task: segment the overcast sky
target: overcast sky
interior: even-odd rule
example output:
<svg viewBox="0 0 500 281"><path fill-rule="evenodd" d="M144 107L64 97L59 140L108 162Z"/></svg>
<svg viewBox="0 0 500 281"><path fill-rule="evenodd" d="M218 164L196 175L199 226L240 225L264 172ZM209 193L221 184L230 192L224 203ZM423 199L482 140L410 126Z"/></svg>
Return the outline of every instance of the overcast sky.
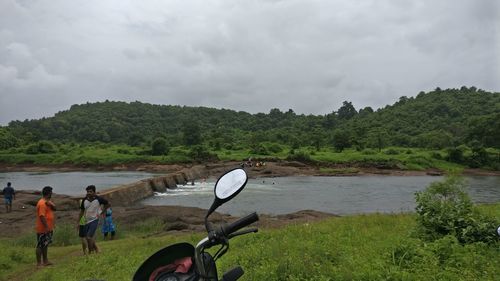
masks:
<svg viewBox="0 0 500 281"><path fill-rule="evenodd" d="M156 104L201 106L267 113L273 108L308 114L326 114L338 109L344 100L352 101L357 110L368 105L375 109L396 102L400 96L415 96L421 91L429 91L435 88L458 88L464 85L496 92L500 91L500 6L496 0L220 0L177 1L157 0L0 0L0 125L6 125L9 121L48 117L75 104L108 100L121 101L138 101Z"/></svg>

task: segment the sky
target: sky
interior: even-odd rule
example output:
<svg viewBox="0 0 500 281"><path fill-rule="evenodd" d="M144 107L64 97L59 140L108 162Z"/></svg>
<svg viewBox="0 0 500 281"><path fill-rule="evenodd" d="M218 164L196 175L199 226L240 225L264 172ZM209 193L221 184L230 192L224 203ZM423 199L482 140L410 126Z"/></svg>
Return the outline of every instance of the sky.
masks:
<svg viewBox="0 0 500 281"><path fill-rule="evenodd" d="M56 112L69 109L71 105L105 100L223 108L254 113L268 113L273 107L285 111L291 109L298 114L324 115L337 110L344 101L349 101L358 109L368 106L376 109L395 102L402 96L416 96L420 91L474 86L487 91L498 92L500 88L500 5L496 0L194 0L172 1L168 0L0 0L0 127L13 120L36 119L53 116Z"/></svg>

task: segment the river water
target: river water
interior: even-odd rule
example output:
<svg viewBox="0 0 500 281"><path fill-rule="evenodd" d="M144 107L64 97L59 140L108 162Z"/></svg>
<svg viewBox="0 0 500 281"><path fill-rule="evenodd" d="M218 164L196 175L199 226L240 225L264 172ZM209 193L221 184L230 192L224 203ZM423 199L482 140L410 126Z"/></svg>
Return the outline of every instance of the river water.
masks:
<svg viewBox="0 0 500 281"><path fill-rule="evenodd" d="M432 182L442 180L442 177L430 176L354 176L350 177L287 177L250 179L244 190L235 198L218 209L219 212L227 213L240 216L253 211L269 214L284 214L307 209L322 211L337 214L347 214L381 212L404 212L413 211L415 206L414 193L424 189ZM157 174L142 172L79 172L45 173L13 172L11 173L0 173L0 182L4 187L9 180L16 189L40 189L46 185L51 185L56 193L80 196L84 194L86 185L95 184L98 191L118 185L156 176ZM180 186L176 189L145 199L141 203L147 205L177 205L197 207L208 209L213 199L213 187L216 179L210 179L206 182L196 182L192 185ZM469 177L465 177L468 186L467 191L475 202L482 203L500 202L500 177L488 176Z"/></svg>
<svg viewBox="0 0 500 281"><path fill-rule="evenodd" d="M85 188L89 185L95 185L98 191L113 187L117 185L134 182L139 180L156 176L157 174L142 172L135 172L121 171L119 172L61 172L53 173L41 172L37 173L29 172L18 172L0 173L0 183L5 187L7 182L11 182L15 189L39 190L48 185L53 187L53 192L56 193L77 196L86 194Z"/></svg>
<svg viewBox="0 0 500 281"><path fill-rule="evenodd" d="M381 212L404 212L413 211L415 206L414 193L425 189L431 182L442 180L442 177L428 176L355 176L351 177L291 177L250 179L244 190L235 198L218 209L219 212L227 213L240 216L255 211L268 214L284 214L306 209L310 209L337 214L347 214ZM142 203L148 205L178 205L198 207L208 209L213 199L213 191L214 181L205 183L197 183L193 186L188 185L145 199ZM500 202L500 177L465 177L468 184L467 191L475 202L486 203Z"/></svg>

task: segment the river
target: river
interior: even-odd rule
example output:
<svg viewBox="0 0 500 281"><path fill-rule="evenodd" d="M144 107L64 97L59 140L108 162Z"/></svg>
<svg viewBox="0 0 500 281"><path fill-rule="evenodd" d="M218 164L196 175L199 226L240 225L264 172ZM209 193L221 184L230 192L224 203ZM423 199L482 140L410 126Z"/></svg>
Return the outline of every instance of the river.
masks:
<svg viewBox="0 0 500 281"><path fill-rule="evenodd" d="M442 177L428 176L351 176L349 177L289 177L250 179L244 190L235 198L217 210L221 212L239 216L255 211L268 214L285 214L307 209L311 209L336 214L348 214L382 212L406 212L413 211L415 207L415 192L423 190L432 182L442 180ZM213 182L197 183L193 186L181 186L177 189L145 199L142 203L148 205L178 205L208 208L213 200ZM500 177L488 176L466 177L467 191L473 200L478 203L489 203L500 202Z"/></svg>
<svg viewBox="0 0 500 281"><path fill-rule="evenodd" d="M306 209L310 209L337 214L346 214L384 212L404 212L413 211L415 206L414 193L425 189L431 182L442 180L442 177L430 176L373 176L333 177L286 177L250 179L244 190L235 198L221 207L218 211L235 215L243 215L253 211L270 214L284 214ZM0 173L0 183L5 186L9 180L16 189L40 189L46 185L51 185L56 193L80 196L84 194L86 185L95 184L98 191L118 185L152 177L158 174L142 172L75 172L51 173L9 172L11 173ZM141 203L147 205L177 205L197 207L208 209L213 199L213 187L216 179L210 179L206 182L196 182L192 185L180 186L176 189L145 199ZM490 176L465 177L467 184L467 191L476 203L489 203L500 202L500 177Z"/></svg>
<svg viewBox="0 0 500 281"><path fill-rule="evenodd" d="M156 176L158 174L143 172L137 172L121 171L119 172L35 172L16 172L0 173L0 183L5 187L7 182L12 182L13 188L18 189L41 190L43 187L48 185L53 187L53 192L61 194L76 196L82 196L86 193L85 188L89 185L95 185L98 191L113 187L117 185L134 182L139 180Z"/></svg>

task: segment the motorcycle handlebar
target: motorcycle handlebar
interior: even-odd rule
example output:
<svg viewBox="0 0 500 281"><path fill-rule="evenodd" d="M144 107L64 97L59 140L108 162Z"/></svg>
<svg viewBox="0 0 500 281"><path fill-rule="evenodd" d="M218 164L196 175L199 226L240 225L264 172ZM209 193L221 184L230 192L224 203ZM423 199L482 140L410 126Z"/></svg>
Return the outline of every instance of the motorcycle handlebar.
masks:
<svg viewBox="0 0 500 281"><path fill-rule="evenodd" d="M259 220L259 218L256 212L254 212L244 217L239 219L234 222L227 225L223 225L221 228L224 235L227 237L234 232L255 222Z"/></svg>

